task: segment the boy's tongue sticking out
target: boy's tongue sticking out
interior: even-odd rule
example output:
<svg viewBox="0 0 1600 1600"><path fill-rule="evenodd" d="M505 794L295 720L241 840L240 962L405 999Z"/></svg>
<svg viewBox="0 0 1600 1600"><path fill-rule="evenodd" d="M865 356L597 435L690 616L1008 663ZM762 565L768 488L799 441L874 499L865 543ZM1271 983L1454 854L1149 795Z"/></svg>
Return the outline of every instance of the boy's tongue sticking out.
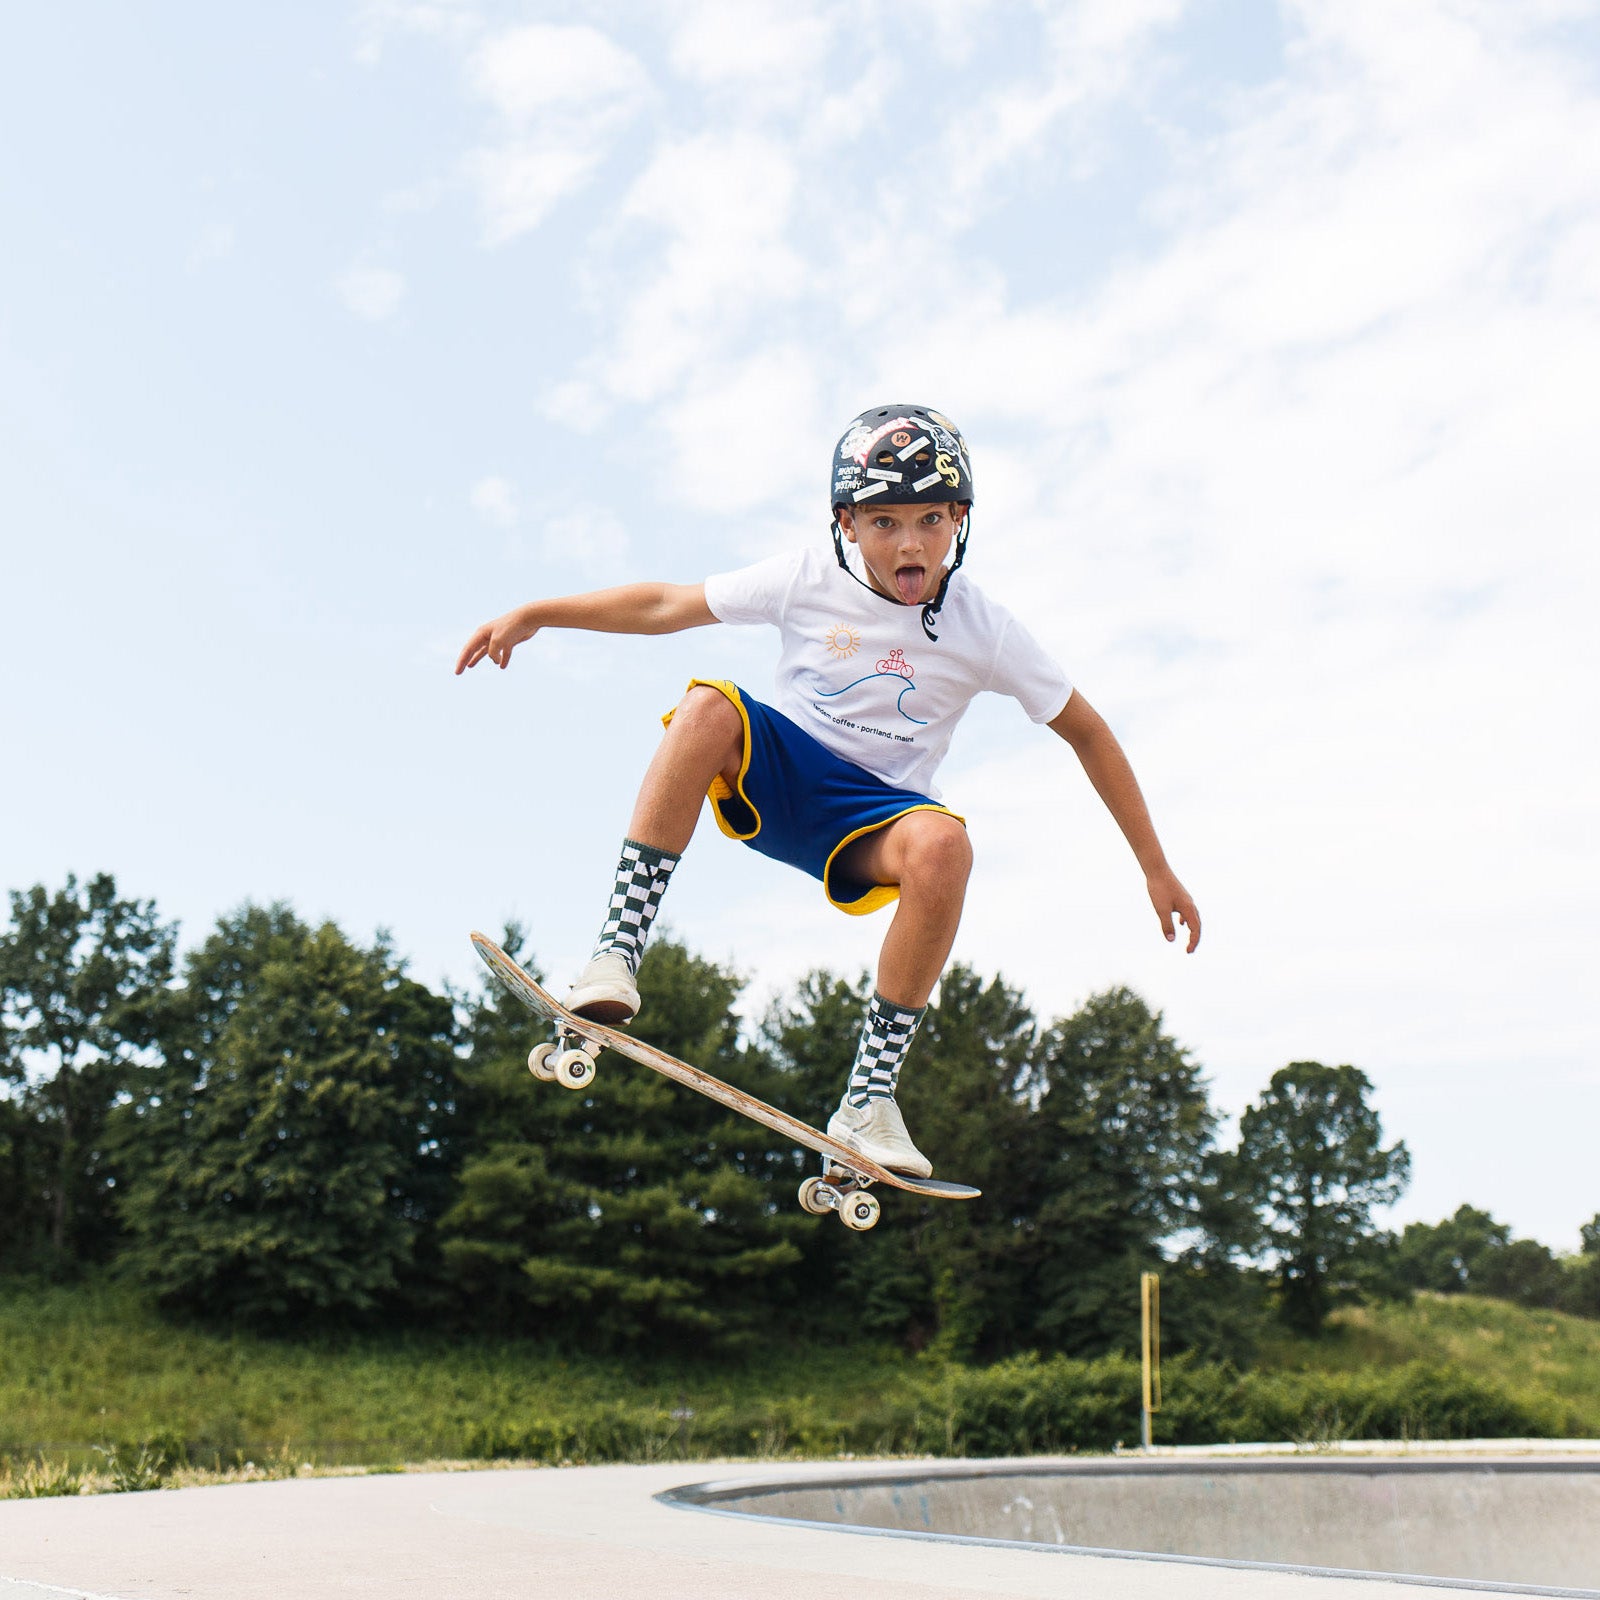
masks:
<svg viewBox="0 0 1600 1600"><path fill-rule="evenodd" d="M926 568L919 565L897 567L894 577L900 597L905 604L910 605L915 604L921 597L925 586Z"/></svg>

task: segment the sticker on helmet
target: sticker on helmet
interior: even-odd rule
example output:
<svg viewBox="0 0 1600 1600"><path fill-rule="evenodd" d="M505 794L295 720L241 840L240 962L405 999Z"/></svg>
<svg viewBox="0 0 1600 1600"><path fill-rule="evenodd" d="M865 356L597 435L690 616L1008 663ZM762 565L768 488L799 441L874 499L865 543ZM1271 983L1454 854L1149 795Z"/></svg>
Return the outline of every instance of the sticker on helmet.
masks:
<svg viewBox="0 0 1600 1600"><path fill-rule="evenodd" d="M904 474L900 472L877 468L868 468L865 473L866 478L881 480L885 482L902 483Z"/></svg>
<svg viewBox="0 0 1600 1600"><path fill-rule="evenodd" d="M942 475L940 471L936 471L922 479L913 482L912 487L913 491L920 493L940 481Z"/></svg>
<svg viewBox="0 0 1600 1600"><path fill-rule="evenodd" d="M894 433L891 438L891 442L895 447L899 447L908 445L910 441L910 435L907 431L901 430Z"/></svg>
<svg viewBox="0 0 1600 1600"><path fill-rule="evenodd" d="M863 466L871 449L880 440L898 430L911 430L914 426L910 418L900 417L884 423L874 430L858 432L853 430L841 445L841 454L845 453L844 446L852 443L856 446L847 453Z"/></svg>
<svg viewBox="0 0 1600 1600"><path fill-rule="evenodd" d="M930 443L928 436L924 435L911 442L898 452L899 459L906 460L917 451L928 447Z"/></svg>
<svg viewBox="0 0 1600 1600"><path fill-rule="evenodd" d="M952 489L959 487L960 479L960 473L952 462L948 453L940 451L935 458L936 474L943 478L948 486Z"/></svg>
<svg viewBox="0 0 1600 1600"><path fill-rule="evenodd" d="M852 498L855 502L859 502L870 497L886 491L889 485L880 481L871 484L853 493ZM934 481L939 475L935 474L933 479L927 481Z"/></svg>

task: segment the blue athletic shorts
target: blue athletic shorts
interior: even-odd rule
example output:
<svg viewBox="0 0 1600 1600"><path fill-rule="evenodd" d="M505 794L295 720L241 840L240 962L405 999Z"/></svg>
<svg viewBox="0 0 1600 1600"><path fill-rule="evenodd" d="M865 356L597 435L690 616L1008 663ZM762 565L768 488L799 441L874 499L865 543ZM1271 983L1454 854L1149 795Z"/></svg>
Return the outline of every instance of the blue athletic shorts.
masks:
<svg viewBox="0 0 1600 1600"><path fill-rule="evenodd" d="M734 788L719 773L708 791L721 832L774 859L796 867L821 881L830 903L849 914L864 915L898 899L899 887L848 879L835 870L836 860L847 845L913 811L931 810L965 820L929 797L895 788L831 752L789 718L749 696L731 681L694 679L689 685L716 688L740 712L745 728L743 763Z"/></svg>

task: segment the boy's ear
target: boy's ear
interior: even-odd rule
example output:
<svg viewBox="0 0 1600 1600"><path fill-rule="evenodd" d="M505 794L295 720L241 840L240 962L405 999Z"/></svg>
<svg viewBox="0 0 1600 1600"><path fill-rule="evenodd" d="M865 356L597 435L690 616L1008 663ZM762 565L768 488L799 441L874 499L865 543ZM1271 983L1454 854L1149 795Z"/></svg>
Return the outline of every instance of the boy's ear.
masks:
<svg viewBox="0 0 1600 1600"><path fill-rule="evenodd" d="M852 543L857 542L857 535L854 525L854 513L849 507L840 507L837 513L838 520L845 537Z"/></svg>

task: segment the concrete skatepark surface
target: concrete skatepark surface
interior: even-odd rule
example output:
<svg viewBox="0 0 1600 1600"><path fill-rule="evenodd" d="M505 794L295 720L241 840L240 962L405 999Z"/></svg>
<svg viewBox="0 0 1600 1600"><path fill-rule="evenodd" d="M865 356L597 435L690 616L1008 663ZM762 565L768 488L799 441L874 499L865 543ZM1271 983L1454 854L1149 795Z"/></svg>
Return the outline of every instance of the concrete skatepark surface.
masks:
<svg viewBox="0 0 1600 1600"><path fill-rule="evenodd" d="M1200 1526L1213 1509L1245 1530L1274 1520L1259 1492L1273 1482L1296 1502L1302 1521L1385 1520L1331 1470L1412 1497L1412 1513L1436 1523L1463 1489L1477 1495L1465 1523L1517 1535L1524 1547L1563 1543L1592 1565L1600 1518L1600 1456L1583 1462L1475 1461L1443 1471L1374 1472L1369 1462L1263 1464L1220 1460L813 1463L758 1467L731 1463L419 1473L316 1479L0 1503L0 1600L94 1600L370 1596L458 1600L540 1595L585 1600L637 1595L673 1600L791 1600L859 1590L879 1600L975 1600L982 1597L1094 1596L1094 1600L1348 1600L1370 1586L1340 1576L1065 1550L772 1519L774 1508L879 1513L899 1496L914 1526L934 1516L991 1518L1009 1504L1001 1527L1054 1538L1051 1516L1069 1533L1084 1502L1059 1499L1058 1482L1095 1496L1096 1529L1151 1532L1117 1520L1157 1489ZM1379 1578L1394 1594L1483 1594L1486 1584L1446 1578L1425 1588ZM1490 1509L1489 1488L1514 1482L1521 1497L1507 1517ZM1505 1591L1600 1595L1600 1570L1582 1584ZM1024 1516L1017 1485L1033 1505ZM1205 1484L1225 1483L1220 1500Z"/></svg>
<svg viewBox="0 0 1600 1600"><path fill-rule="evenodd" d="M1083 1460L968 1463L840 1474L834 1482L728 1481L677 1491L668 1497L712 1509L859 1528L1041 1544L1048 1547L1165 1555L1239 1564L1272 1563L1296 1568L1449 1578L1574 1590L1600 1583L1600 1461L1500 1459L1441 1460Z"/></svg>

